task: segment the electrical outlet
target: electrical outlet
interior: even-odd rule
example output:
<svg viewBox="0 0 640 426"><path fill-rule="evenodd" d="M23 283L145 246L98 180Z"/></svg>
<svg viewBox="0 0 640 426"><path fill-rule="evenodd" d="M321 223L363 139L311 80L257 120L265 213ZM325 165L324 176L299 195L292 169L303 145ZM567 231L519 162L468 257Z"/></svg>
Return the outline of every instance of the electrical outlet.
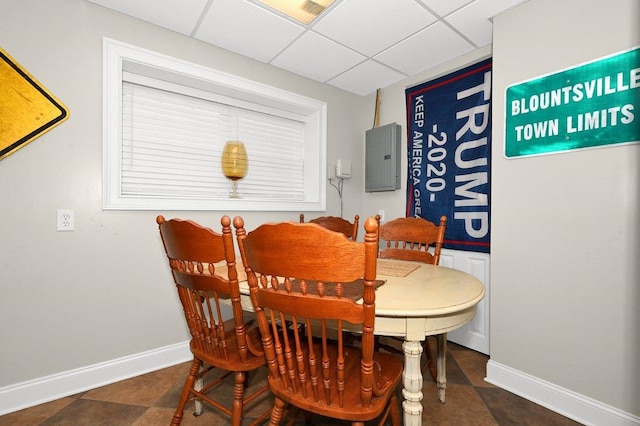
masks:
<svg viewBox="0 0 640 426"><path fill-rule="evenodd" d="M384 222L385 220L385 210L378 210L378 214L380 218L380 222Z"/></svg>
<svg viewBox="0 0 640 426"><path fill-rule="evenodd" d="M74 231L74 225L75 227L74 218L74 210L67 210L57 209L57 231Z"/></svg>

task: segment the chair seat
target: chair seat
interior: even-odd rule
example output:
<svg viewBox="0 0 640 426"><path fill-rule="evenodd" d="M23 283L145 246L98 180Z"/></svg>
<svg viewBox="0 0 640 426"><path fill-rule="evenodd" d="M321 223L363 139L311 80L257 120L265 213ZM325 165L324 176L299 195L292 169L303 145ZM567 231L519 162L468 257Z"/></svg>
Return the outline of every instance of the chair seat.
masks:
<svg viewBox="0 0 640 426"><path fill-rule="evenodd" d="M340 408L336 386L331 387L330 396L330 403L327 403L321 381L318 385L319 393L319 402L314 401L314 394L311 382L308 380L306 384L308 397L304 398L302 393L295 393L283 388L282 381L278 378L269 377L270 387L273 393L286 402L305 410L312 411L323 416L350 421L370 420L380 416L388 401L387 397L374 397L369 407L362 407L360 392L360 386L361 352L359 348L353 347L345 347L345 382L344 403ZM387 353L374 353L373 360L374 371L373 376L377 388L384 389L384 395L395 392L402 376L403 364L402 358L396 355ZM329 355L331 366L335 365L336 347L329 347ZM315 354L321 354L322 350L319 344L314 348ZM303 348L303 354L308 355L308 348ZM333 368L331 373L334 377L336 373ZM301 386L298 381L296 386Z"/></svg>

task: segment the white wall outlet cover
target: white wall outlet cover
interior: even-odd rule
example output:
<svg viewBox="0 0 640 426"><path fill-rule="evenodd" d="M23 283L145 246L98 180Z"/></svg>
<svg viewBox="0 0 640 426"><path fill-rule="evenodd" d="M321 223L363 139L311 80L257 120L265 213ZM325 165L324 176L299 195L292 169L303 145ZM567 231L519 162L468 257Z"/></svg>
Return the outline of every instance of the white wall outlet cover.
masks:
<svg viewBox="0 0 640 426"><path fill-rule="evenodd" d="M56 218L57 220L56 231L74 231L75 226L74 215L74 210L64 209L58 209Z"/></svg>

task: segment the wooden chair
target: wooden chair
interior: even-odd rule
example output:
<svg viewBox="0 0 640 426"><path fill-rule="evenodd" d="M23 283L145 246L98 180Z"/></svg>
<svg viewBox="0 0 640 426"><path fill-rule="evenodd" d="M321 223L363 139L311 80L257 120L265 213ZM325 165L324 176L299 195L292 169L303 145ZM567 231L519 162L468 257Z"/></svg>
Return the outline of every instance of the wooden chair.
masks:
<svg viewBox="0 0 640 426"><path fill-rule="evenodd" d="M407 260L412 261L418 261L431 264L438 265L445 233L447 220L446 216L441 216L439 226L422 218L411 217L407 218L398 218L382 224L379 228L379 237L383 242L379 252L379 258ZM375 217L379 221L379 216Z"/></svg>
<svg viewBox="0 0 640 426"><path fill-rule="evenodd" d="M311 223L296 223L264 224L247 234L241 217L235 217L234 222L240 252L247 274L251 297L256 313L269 372L268 383L276 397L270 424L277 425L283 419L285 407L289 404L310 413L351 422L355 425L364 425L365 421L382 416L381 425L389 415L394 425L400 424L399 407L395 393L403 371L403 358L387 353L374 353L373 344L377 239L377 222L371 217L365 223L365 243L352 242L340 234ZM359 329L363 335L361 348L345 346L342 336L343 324ZM333 329L336 333L335 339L328 338ZM279 327L290 322L293 327ZM363 303L355 303L362 296Z"/></svg>
<svg viewBox="0 0 640 426"><path fill-rule="evenodd" d="M193 355L193 361L171 424L179 425L182 419L185 406L190 397L198 398L230 416L232 425L240 426L244 405L268 390L268 385L263 386L251 395L245 395L246 374L266 364L256 323L245 322L240 301L240 295L230 217L222 216L222 235L191 221L177 219L167 220L162 216L157 216L157 223L191 336L190 349ZM220 383L233 372L234 376L233 403L230 409L208 395L210 390ZM203 383L207 373L215 368L226 370L225 375L203 386L195 386L196 382ZM224 297L230 300L234 317L225 321L222 316L221 301ZM267 410L255 423L263 420L270 414ZM198 402L194 415L201 414L201 406Z"/></svg>
<svg viewBox="0 0 640 426"><path fill-rule="evenodd" d="M340 217L332 216L325 216L316 218L309 221L309 223L315 223L330 230L343 233L346 237L353 241L357 240L359 221L359 215L355 215L353 223ZM300 223L304 223L304 214L300 214Z"/></svg>
<svg viewBox="0 0 640 426"><path fill-rule="evenodd" d="M412 217L394 219L379 226L379 238L381 243L378 258L418 261L438 266L445 234L447 220L446 216L441 216L439 226L425 219ZM446 353L446 333L436 336L437 342L438 365L442 371L438 371L433 361L429 340L425 338L423 347L427 360L427 367L433 380L438 384L441 396L440 400L444 403L444 383L446 383L445 360L442 356ZM437 381L440 375L441 380ZM379 221L379 216L375 218Z"/></svg>

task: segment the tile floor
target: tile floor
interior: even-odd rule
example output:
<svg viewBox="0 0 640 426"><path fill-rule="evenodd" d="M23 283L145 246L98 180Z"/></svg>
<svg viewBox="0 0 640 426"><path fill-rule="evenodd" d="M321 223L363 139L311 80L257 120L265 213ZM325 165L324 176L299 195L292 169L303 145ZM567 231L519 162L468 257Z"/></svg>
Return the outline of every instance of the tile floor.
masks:
<svg viewBox="0 0 640 426"><path fill-rule="evenodd" d="M0 425L29 425L118 426L169 425L190 363L178 365L20 411L0 416ZM435 383L426 374L423 389L423 425L576 425L580 424L492 385L484 381L488 357L450 342L448 354L446 404L438 403ZM196 417L191 415L193 402L188 405L181 425L222 425L230 423L228 417L206 406L203 415ZM267 395L248 408L244 425L272 404L272 395ZM312 425L342 425L346 423L322 418L312 418ZM265 381L266 370L253 376L251 386L258 386ZM294 424L304 424L302 418ZM223 392L230 398L232 392Z"/></svg>

